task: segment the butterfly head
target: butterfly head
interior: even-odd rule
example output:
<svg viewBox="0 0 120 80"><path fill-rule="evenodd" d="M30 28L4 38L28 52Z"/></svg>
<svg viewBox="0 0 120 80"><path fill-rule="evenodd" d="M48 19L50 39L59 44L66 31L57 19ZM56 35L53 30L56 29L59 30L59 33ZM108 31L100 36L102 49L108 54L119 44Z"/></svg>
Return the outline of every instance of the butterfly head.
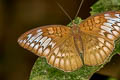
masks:
<svg viewBox="0 0 120 80"><path fill-rule="evenodd" d="M83 20L79 17L76 17L71 23L71 25L72 29L76 32L78 32L79 26L79 25L82 21Z"/></svg>

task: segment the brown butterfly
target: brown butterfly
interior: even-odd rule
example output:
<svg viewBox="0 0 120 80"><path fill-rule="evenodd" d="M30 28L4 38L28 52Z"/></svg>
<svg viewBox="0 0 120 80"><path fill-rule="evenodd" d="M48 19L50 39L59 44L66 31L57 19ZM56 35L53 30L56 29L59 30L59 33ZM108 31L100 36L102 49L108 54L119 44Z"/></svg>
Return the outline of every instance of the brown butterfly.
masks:
<svg viewBox="0 0 120 80"><path fill-rule="evenodd" d="M69 27L62 25L51 25L39 27L31 30L25 33L18 39L18 43L23 47L28 50L39 56L42 56L46 58L49 64L55 67L64 71L73 71L77 69L82 67L84 65L92 66L99 65L103 64L108 58L112 52L114 48L114 41L120 37L120 11L110 11L112 12L107 12L99 14L95 16L91 16L82 22L78 26L78 24L73 23L73 26Z"/></svg>

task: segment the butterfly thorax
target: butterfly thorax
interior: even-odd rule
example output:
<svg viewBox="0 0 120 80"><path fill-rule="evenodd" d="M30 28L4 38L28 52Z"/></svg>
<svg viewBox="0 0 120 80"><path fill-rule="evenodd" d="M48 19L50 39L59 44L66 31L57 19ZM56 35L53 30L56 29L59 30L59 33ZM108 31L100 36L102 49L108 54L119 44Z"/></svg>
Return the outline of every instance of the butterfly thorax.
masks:
<svg viewBox="0 0 120 80"><path fill-rule="evenodd" d="M78 53L82 58L83 56L82 57L83 52L83 46L82 39L80 34L80 30L78 26L76 25L78 24L74 24L72 28L72 34L74 38L74 41L76 49Z"/></svg>
<svg viewBox="0 0 120 80"><path fill-rule="evenodd" d="M77 38L79 35L79 31L80 33L79 28L76 24L73 24L72 29L72 35Z"/></svg>

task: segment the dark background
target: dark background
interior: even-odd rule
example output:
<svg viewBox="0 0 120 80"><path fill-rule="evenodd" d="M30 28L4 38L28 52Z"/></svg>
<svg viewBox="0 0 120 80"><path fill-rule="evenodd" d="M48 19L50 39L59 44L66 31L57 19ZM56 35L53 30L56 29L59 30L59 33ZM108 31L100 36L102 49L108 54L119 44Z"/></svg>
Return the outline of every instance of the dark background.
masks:
<svg viewBox="0 0 120 80"><path fill-rule="evenodd" d="M17 44L17 40L20 35L25 32L33 28L35 28L39 26L54 24L58 24L67 25L70 21L67 17L61 10L57 5L54 0L0 0L0 80L28 80L30 72L34 63L37 58L34 54L22 48ZM120 78L120 68L119 70L120 65L119 61L118 61L120 57L119 55L115 56L114 56L111 62L112 63L107 64L105 68L102 69L99 73L104 75L108 75L113 77ZM61 4L63 7L73 19L77 11L78 7L80 3L80 0L58 0L57 2ZM90 16L89 12L91 11L90 6L96 2L98 0L85 0L81 9L78 16L84 19ZM117 63L117 67L116 65Z"/></svg>

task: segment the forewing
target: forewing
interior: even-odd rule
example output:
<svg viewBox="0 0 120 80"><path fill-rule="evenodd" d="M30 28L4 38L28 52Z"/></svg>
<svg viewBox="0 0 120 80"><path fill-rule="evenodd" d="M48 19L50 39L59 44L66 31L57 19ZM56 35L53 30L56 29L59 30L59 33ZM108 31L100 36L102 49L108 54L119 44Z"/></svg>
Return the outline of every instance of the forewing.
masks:
<svg viewBox="0 0 120 80"><path fill-rule="evenodd" d="M46 58L49 64L50 64L54 67L55 67L64 71L71 71L76 70L76 69L81 67L82 65L82 63L80 57L77 52L74 45L73 38L71 34L71 28L65 26L59 25L52 25L50 26L46 26L37 28L29 31L25 33L18 39L18 43L23 47L28 50L39 56L42 56Z"/></svg>
<svg viewBox="0 0 120 80"><path fill-rule="evenodd" d="M113 41L119 37L120 33L120 11L110 11L112 12L107 12L99 14L95 16L92 16L88 18L79 25L80 29L80 31L85 32L85 33L93 35L98 36L105 38L109 40L112 40Z"/></svg>
<svg viewBox="0 0 120 80"><path fill-rule="evenodd" d="M19 37L18 42L20 45L26 49L28 49L28 50L33 52L35 54L39 56L47 56L51 50L52 49L56 46L60 44L66 39L67 39L70 34L70 30L72 30L68 27L60 25L52 25L48 26L45 26L36 28L29 31L25 33ZM48 48L49 50L49 51L45 53L44 53Z"/></svg>
<svg viewBox="0 0 120 80"><path fill-rule="evenodd" d="M114 41L120 37L120 11L115 11L117 12L106 12L101 14L95 15L97 16L92 16L87 19L80 24L81 38L82 36L84 47L84 63L87 65L99 65L105 62L105 60L109 57L112 52L114 48Z"/></svg>

